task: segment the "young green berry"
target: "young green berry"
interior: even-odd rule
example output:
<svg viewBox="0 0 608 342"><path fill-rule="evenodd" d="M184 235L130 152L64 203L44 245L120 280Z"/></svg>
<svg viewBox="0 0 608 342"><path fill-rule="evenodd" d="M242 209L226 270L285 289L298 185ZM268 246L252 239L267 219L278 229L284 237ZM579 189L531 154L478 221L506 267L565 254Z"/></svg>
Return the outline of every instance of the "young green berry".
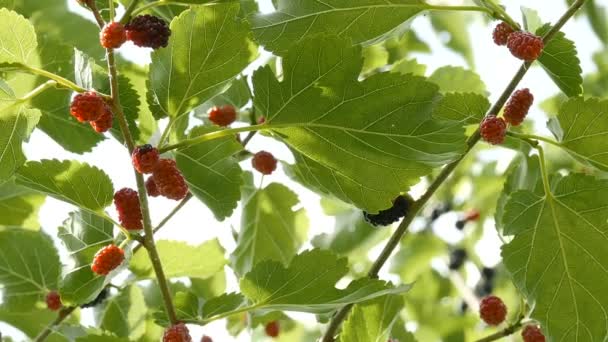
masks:
<svg viewBox="0 0 608 342"><path fill-rule="evenodd" d="M107 109L107 105L102 97L94 91L89 91L84 93L76 95L72 101L70 107L70 113L80 122L88 122L100 119L105 113Z"/></svg>
<svg viewBox="0 0 608 342"><path fill-rule="evenodd" d="M62 308L62 304L60 296L58 292L56 291L52 291L47 294L46 299L47 308L52 311L56 311Z"/></svg>
<svg viewBox="0 0 608 342"><path fill-rule="evenodd" d="M500 22L495 28L493 32L493 39L496 45L503 46L501 45L506 45L508 40L509 35L514 32L513 28L508 24L505 22Z"/></svg>
<svg viewBox="0 0 608 342"><path fill-rule="evenodd" d="M534 100L534 96L530 92L528 88L524 88L514 92L505 106L503 116L506 122L510 123L511 125L516 126L520 125L524 120L529 111L529 110L532 105Z"/></svg>
<svg viewBox="0 0 608 342"><path fill-rule="evenodd" d="M505 138L507 129L506 122L501 118L497 117L494 115L487 115L483 120L480 125L480 133L483 140L489 143L494 145L503 143Z"/></svg>
<svg viewBox="0 0 608 342"><path fill-rule="evenodd" d="M113 114L109 106L106 106L105 110L101 117L94 121L91 121L90 124L95 131L99 133L102 133L106 132L112 128L113 122Z"/></svg>
<svg viewBox="0 0 608 342"><path fill-rule="evenodd" d="M506 319L507 311L507 307L500 298L492 295L485 297L481 300L479 311L481 319L489 325L495 326L500 324Z"/></svg>
<svg viewBox="0 0 608 342"><path fill-rule="evenodd" d="M278 321L273 321L265 325L265 332L267 336L275 338L279 336L280 330L280 326Z"/></svg>
<svg viewBox="0 0 608 342"><path fill-rule="evenodd" d="M143 228L143 217L141 211L139 199L137 191L129 188L124 188L115 193L114 198L114 202L119 218L121 225L128 230L138 230Z"/></svg>
<svg viewBox="0 0 608 342"><path fill-rule="evenodd" d="M103 47L107 49L114 49L118 48L127 41L127 37L126 30L123 24L116 22L111 22L106 24L103 28L100 33L100 42Z"/></svg>
<svg viewBox="0 0 608 342"><path fill-rule="evenodd" d="M278 161L270 152L264 151L260 151L255 154L252 159L252 164L253 168L264 175L270 175L276 170Z"/></svg>
<svg viewBox="0 0 608 342"><path fill-rule="evenodd" d="M156 166L160 158L158 150L151 145L147 144L145 145L139 146L134 149L132 155L132 163L135 169L140 173L145 174L152 173Z"/></svg>
<svg viewBox="0 0 608 342"><path fill-rule="evenodd" d="M184 323L179 323L170 327L164 332L163 337L163 342L191 342L192 340L187 327Z"/></svg>
<svg viewBox="0 0 608 342"><path fill-rule="evenodd" d="M528 32L518 31L514 32L508 36L507 46L510 51L512 55L519 59L526 61L534 61L541 55L544 45L542 38Z"/></svg>
<svg viewBox="0 0 608 342"><path fill-rule="evenodd" d="M546 339L541 330L538 326L532 325L526 325L523 330L521 334L524 342L544 342L547 340Z"/></svg>
<svg viewBox="0 0 608 342"><path fill-rule="evenodd" d="M127 39L131 41L136 45L140 47L148 47L153 49L157 49L168 45L169 38L171 34L171 30L165 21L155 16L149 15L142 15L134 18L125 26Z"/></svg>
<svg viewBox="0 0 608 342"><path fill-rule="evenodd" d="M99 275L105 275L109 274L112 270L116 269L125 259L124 252L120 247L113 245L108 245L99 250L95 255L92 263L91 268L93 272Z"/></svg>
<svg viewBox="0 0 608 342"><path fill-rule="evenodd" d="M157 197L161 195L156 185L154 178L154 176L151 176L146 180L145 185L147 192L148 195L152 197Z"/></svg>
<svg viewBox="0 0 608 342"><path fill-rule="evenodd" d="M160 159L156 167L153 172L153 177L157 190L163 196L175 200L180 200L186 197L188 191L188 187L181 173L177 167L175 161L168 159Z"/></svg>
<svg viewBox="0 0 608 342"><path fill-rule="evenodd" d="M364 219L369 223L375 226L386 226L398 221L403 217L406 216L410 206L410 200L408 197L400 195L393 201L393 205L389 208L384 210L379 211L377 214L371 214L364 211Z"/></svg>
<svg viewBox="0 0 608 342"><path fill-rule="evenodd" d="M225 105L220 107L215 106L210 109L209 114L209 120L215 124L224 127L228 126L233 123L236 119L237 115L235 107L229 105Z"/></svg>

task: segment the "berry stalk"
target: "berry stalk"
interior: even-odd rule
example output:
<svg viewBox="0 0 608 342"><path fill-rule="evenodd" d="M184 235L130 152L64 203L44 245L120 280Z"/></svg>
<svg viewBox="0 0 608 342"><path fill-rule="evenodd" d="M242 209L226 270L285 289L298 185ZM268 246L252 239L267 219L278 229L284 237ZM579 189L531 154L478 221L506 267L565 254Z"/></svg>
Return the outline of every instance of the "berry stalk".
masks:
<svg viewBox="0 0 608 342"><path fill-rule="evenodd" d="M493 334L477 340L476 342L487 342L496 341L508 336L509 336L520 330L523 326L524 325L521 320L517 322L498 332Z"/></svg>
<svg viewBox="0 0 608 342"><path fill-rule="evenodd" d="M467 147L464 153L456 160L446 166L442 170L428 188L421 198L414 202L409 213L402 221L387 243L379 256L372 266L368 274L368 278L377 278L380 270L398 245L408 229L413 220L438 189L445 181L479 141L481 136L478 128L467 141ZM486 116L498 114L500 110L506 103L508 99L526 74L533 62L524 62L499 98L489 110ZM565 24L582 6L586 0L576 0L551 29L542 39L545 44L550 41ZM338 310L332 319L322 339L323 342L333 342L339 327L350 311L352 305L346 305L342 309Z"/></svg>

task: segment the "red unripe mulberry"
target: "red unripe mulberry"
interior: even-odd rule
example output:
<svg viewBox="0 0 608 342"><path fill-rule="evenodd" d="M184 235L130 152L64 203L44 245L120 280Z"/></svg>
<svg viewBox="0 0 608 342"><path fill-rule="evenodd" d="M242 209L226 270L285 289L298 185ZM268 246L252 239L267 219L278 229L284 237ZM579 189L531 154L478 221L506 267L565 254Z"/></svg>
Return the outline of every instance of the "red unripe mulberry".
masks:
<svg viewBox="0 0 608 342"><path fill-rule="evenodd" d="M98 120L105 114L107 105L102 97L94 91L89 91L75 96L70 106L70 112L79 122L86 122Z"/></svg>
<svg viewBox="0 0 608 342"><path fill-rule="evenodd" d="M255 154L252 160L252 165L254 169L255 169L264 175L268 175L275 171L277 167L277 160L271 153L264 151L260 151Z"/></svg>
<svg viewBox="0 0 608 342"><path fill-rule="evenodd" d="M502 22L496 26L493 32L493 39L496 45L503 46L501 45L506 45L508 40L509 35L514 32L513 28L508 24L506 22Z"/></svg>
<svg viewBox="0 0 608 342"><path fill-rule="evenodd" d="M503 115L504 119L513 126L517 126L521 124L524 120L529 111L529 110L532 105L534 100L534 96L530 92L528 88L526 88L515 91L509 100L505 107Z"/></svg>
<svg viewBox="0 0 608 342"><path fill-rule="evenodd" d="M119 220L122 226L129 230L138 230L143 228L142 220L143 220L137 191L129 188L124 188L115 193L114 198L114 203L119 216Z"/></svg>
<svg viewBox="0 0 608 342"><path fill-rule="evenodd" d="M528 325L526 326L525 326L521 334L524 341L525 342L544 342L547 340L546 339L541 330L538 326L532 325Z"/></svg>
<svg viewBox="0 0 608 342"><path fill-rule="evenodd" d="M544 45L542 38L528 32L518 31L509 35L507 43L507 46L513 56L517 57L519 59L527 61L534 61L541 55Z"/></svg>
<svg viewBox="0 0 608 342"><path fill-rule="evenodd" d="M265 331L267 336L275 338L279 336L280 328L279 322L277 321L272 321L265 326Z"/></svg>
<svg viewBox="0 0 608 342"><path fill-rule="evenodd" d="M215 106L210 109L209 114L209 120L215 124L223 127L228 126L233 123L236 119L237 114L235 107L229 105L225 105L220 107Z"/></svg>
<svg viewBox="0 0 608 342"><path fill-rule="evenodd" d="M50 310L55 311L59 310L62 306L62 304L59 293L55 291L52 291L47 294L46 299L47 308Z"/></svg>
<svg viewBox="0 0 608 342"><path fill-rule="evenodd" d="M152 197L157 197L161 195L157 187L153 175L146 180L145 185L147 192L148 195Z"/></svg>
<svg viewBox="0 0 608 342"><path fill-rule="evenodd" d="M487 115L483 120L480 125L480 133L482 138L487 142L494 145L503 143L506 135L506 122L501 118L497 117L494 115Z"/></svg>
<svg viewBox="0 0 608 342"><path fill-rule="evenodd" d="M160 159L153 173L153 177L158 191L162 196L175 200L180 200L186 197L188 190L185 180L176 165L175 161L168 159Z"/></svg>
<svg viewBox="0 0 608 342"><path fill-rule="evenodd" d="M156 166L160 158L158 150L147 143L146 145L139 146L134 149L132 155L132 162L134 167L138 172L143 174L152 173Z"/></svg>
<svg viewBox="0 0 608 342"><path fill-rule="evenodd" d="M489 325L495 326L500 324L506 319L507 311L507 307L500 298L492 295L485 297L481 300L479 311L481 319Z"/></svg>
<svg viewBox="0 0 608 342"><path fill-rule="evenodd" d="M127 41L127 36L126 31L124 25L118 22L110 22L104 26L100 33L100 42L103 47L107 49L114 49L118 48Z"/></svg>
<svg viewBox="0 0 608 342"><path fill-rule="evenodd" d="M106 132L112 128L113 122L113 114L109 106L106 106L104 112L101 117L94 121L91 121L90 123L92 127L95 131L99 133L103 133Z"/></svg>
<svg viewBox="0 0 608 342"><path fill-rule="evenodd" d="M163 337L163 342L191 342L192 340L187 327L184 323L179 323L172 326L165 330Z"/></svg>
<svg viewBox="0 0 608 342"><path fill-rule="evenodd" d="M124 252L122 249L114 245L108 245L99 250L94 257L91 267L92 271L97 274L105 276L118 267L125 260Z"/></svg>

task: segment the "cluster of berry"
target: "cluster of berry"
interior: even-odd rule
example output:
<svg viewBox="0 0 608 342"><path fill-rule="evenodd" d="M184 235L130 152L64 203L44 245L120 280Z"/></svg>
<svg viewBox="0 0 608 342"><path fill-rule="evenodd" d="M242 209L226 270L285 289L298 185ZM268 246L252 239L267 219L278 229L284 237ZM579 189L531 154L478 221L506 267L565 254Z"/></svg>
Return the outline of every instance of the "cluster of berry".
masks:
<svg viewBox="0 0 608 342"><path fill-rule="evenodd" d="M163 342L192 342L192 338L187 327L184 323L179 323L169 327L163 334ZM279 336L280 327L278 321L273 321L268 323L265 327L265 331L267 336L275 338ZM201 338L201 342L213 342L212 338L206 335Z"/></svg>
<svg viewBox="0 0 608 342"><path fill-rule="evenodd" d="M147 192L149 196L156 197L161 195L169 199L178 200L185 198L188 193L188 188L185 179L177 167L174 160L168 159L160 158L158 150L150 145L145 145L135 148L132 154L132 160L134 168L140 173L145 174L152 174L145 182Z"/></svg>
<svg viewBox="0 0 608 342"><path fill-rule="evenodd" d="M534 98L529 89L525 88L514 92L504 108L503 118L495 115L489 115L483 119L480 125L480 132L483 139L489 143L494 145L503 143L507 132L507 124L514 126L520 125L524 120L533 102ZM528 32L516 31L505 22L498 24L493 33L494 42L498 45L506 45L514 57L529 62L533 61L541 56L544 46L542 38Z"/></svg>
<svg viewBox="0 0 608 342"><path fill-rule="evenodd" d="M493 326L497 326L505 321L507 314L507 308L503 301L498 297L492 295L482 298L480 304L479 311L481 319L487 324ZM546 340L539 326L529 324L525 326L521 334L524 342L544 342Z"/></svg>

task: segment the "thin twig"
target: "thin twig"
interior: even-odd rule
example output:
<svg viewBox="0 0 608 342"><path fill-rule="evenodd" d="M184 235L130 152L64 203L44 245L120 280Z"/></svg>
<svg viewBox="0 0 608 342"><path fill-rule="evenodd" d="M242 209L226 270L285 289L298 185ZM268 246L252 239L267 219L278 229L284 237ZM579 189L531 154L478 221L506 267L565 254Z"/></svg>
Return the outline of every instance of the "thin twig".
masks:
<svg viewBox="0 0 608 342"><path fill-rule="evenodd" d="M58 314L56 319L47 326L34 340L34 342L40 342L44 341L51 335L54 330L54 327L60 325L77 307L68 307L60 310Z"/></svg>
<svg viewBox="0 0 608 342"><path fill-rule="evenodd" d="M522 328L524 324L523 324L521 320L519 320L519 321L498 332L493 334L477 340L476 342L488 342L495 341L513 334Z"/></svg>
<svg viewBox="0 0 608 342"><path fill-rule="evenodd" d="M379 272L401 240L411 223L418 213L425 205L438 189L476 144L480 139L479 129L478 128L467 141L467 147L464 153L456 160L445 167L429 187L420 199L413 204L410 211L400 224L395 232L391 237L368 273L368 278L377 278ZM512 93L528 71L531 64L530 62L524 62L499 98L490 109L486 115L497 115ZM344 307L337 311L329 325L325 334L322 340L324 342L333 342L338 329L350 310L353 304ZM577 0L564 14L543 38L544 43L548 43L563 26L574 14L584 4L585 0Z"/></svg>

